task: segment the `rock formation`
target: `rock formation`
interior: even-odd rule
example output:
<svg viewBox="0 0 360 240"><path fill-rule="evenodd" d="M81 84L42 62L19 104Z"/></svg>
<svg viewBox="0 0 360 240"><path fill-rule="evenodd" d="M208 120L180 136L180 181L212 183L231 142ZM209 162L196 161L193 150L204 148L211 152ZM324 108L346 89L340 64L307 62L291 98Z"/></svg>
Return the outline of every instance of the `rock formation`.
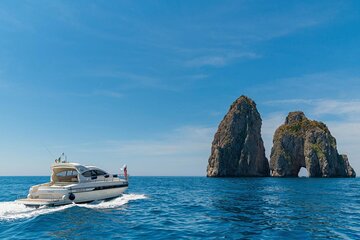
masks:
<svg viewBox="0 0 360 240"><path fill-rule="evenodd" d="M272 176L281 177L297 177L301 167L306 167L309 177L356 177L354 169L350 165L346 155L339 155L337 150L336 141L325 124L321 122L314 121L307 119L303 112L290 112L287 117L285 123L278 128L274 134L273 147L271 153L270 167Z"/></svg>
<svg viewBox="0 0 360 240"><path fill-rule="evenodd" d="M212 144L211 155L208 162L207 173L207 177L246 177L269 176L269 164L267 159L265 156L265 151L262 138L261 137L261 127L262 121L259 113L257 110L255 102L245 96L240 96L231 106L229 111L220 124L215 136Z"/></svg>

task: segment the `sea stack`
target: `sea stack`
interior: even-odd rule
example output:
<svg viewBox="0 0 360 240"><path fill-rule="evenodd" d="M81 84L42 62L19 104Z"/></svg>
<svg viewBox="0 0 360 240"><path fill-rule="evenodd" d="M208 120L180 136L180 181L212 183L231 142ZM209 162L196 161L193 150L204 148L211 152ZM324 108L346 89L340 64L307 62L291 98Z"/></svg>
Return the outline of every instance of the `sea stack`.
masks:
<svg viewBox="0 0 360 240"><path fill-rule="evenodd" d="M208 160L207 175L209 177L260 177L269 176L269 164L267 159L265 156L265 151L263 141L261 137L261 130L262 120L258 111L257 110L255 102L246 96L241 96L232 104L228 112L220 124L212 142L211 155Z"/></svg>
<svg viewBox="0 0 360 240"><path fill-rule="evenodd" d="M331 134L328 128L324 123L307 119L303 112L298 111L289 113L284 124L279 127L275 132L274 137L270 163L271 175L277 177L297 177L302 166L307 169L309 177L356 177L354 169L350 165L347 156L338 154L336 140Z"/></svg>

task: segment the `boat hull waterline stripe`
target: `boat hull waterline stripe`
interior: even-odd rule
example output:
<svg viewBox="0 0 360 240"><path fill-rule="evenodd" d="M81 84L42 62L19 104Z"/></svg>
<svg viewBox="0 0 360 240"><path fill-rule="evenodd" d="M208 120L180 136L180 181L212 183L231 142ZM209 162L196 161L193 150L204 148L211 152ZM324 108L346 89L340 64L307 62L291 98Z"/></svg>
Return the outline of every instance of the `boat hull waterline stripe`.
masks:
<svg viewBox="0 0 360 240"><path fill-rule="evenodd" d="M71 189L73 193L88 192L102 190L117 188L118 188L128 187L128 184L124 184L120 185L104 186L92 188L85 188Z"/></svg>

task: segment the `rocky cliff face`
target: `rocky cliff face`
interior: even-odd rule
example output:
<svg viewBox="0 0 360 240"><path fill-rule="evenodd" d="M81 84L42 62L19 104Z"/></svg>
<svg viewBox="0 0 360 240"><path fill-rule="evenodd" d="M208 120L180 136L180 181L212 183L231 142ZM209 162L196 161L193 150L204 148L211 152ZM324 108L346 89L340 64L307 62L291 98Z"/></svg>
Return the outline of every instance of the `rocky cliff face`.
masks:
<svg viewBox="0 0 360 240"><path fill-rule="evenodd" d="M286 119L285 123L276 130L273 141L273 147L271 153L270 167L272 176L281 177L297 177L301 167L306 167L309 177L356 177L354 169L350 165L346 155L339 155L337 150L336 141L325 124L321 122L314 121L307 119L303 112L290 112Z"/></svg>
<svg viewBox="0 0 360 240"><path fill-rule="evenodd" d="M207 173L207 177L232 177L269 176L269 164L267 159L265 156L265 151L262 138L261 137L261 127L262 121L259 113L257 110L255 102L245 96L240 96L231 106L229 111L220 124L215 136L212 144L211 155L208 162Z"/></svg>

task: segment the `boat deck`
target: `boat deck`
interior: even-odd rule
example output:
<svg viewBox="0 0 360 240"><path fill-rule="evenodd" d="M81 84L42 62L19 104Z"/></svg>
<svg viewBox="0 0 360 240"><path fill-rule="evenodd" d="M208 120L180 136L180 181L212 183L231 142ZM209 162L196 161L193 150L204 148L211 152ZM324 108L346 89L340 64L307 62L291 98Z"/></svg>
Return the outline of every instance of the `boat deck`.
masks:
<svg viewBox="0 0 360 240"><path fill-rule="evenodd" d="M60 200L58 199L35 199L26 198L22 199L19 199L16 201L21 202L25 201L28 202L55 202Z"/></svg>
<svg viewBox="0 0 360 240"><path fill-rule="evenodd" d="M19 199L15 201L22 204L23 204L27 206L50 206L55 204L58 205L55 203L60 203L58 202L62 200L60 199L35 199L25 198L23 199Z"/></svg>

